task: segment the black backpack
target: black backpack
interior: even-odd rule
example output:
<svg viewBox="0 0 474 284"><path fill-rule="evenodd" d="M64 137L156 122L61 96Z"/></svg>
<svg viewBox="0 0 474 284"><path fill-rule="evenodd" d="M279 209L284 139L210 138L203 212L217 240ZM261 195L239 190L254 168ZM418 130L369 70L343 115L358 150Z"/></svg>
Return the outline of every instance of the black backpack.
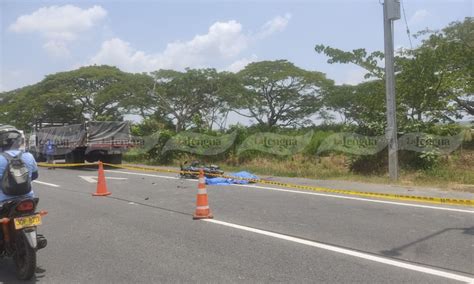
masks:
<svg viewBox="0 0 474 284"><path fill-rule="evenodd" d="M13 157L6 153L1 153L3 157L7 160L7 165L3 174L1 182L2 189L4 194L9 195L23 195L31 192L31 180L27 166L21 158L22 152L19 153L19 154Z"/></svg>

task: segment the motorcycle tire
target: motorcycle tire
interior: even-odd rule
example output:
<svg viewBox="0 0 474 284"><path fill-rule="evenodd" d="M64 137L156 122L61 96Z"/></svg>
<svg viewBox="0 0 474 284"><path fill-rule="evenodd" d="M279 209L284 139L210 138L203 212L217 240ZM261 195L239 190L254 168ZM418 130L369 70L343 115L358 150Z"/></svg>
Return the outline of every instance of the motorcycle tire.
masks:
<svg viewBox="0 0 474 284"><path fill-rule="evenodd" d="M34 276L36 268L36 253L35 249L31 248L26 238L22 233L18 232L16 242L16 250L14 256L14 260L16 268L16 275L19 280L30 280Z"/></svg>

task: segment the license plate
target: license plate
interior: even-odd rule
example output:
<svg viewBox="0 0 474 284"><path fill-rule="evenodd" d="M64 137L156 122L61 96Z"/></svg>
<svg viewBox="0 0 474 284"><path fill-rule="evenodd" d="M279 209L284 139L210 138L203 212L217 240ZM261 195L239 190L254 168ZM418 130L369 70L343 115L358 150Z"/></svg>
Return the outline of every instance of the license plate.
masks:
<svg viewBox="0 0 474 284"><path fill-rule="evenodd" d="M16 218L14 219L15 229L18 230L23 228L30 227L38 226L42 224L41 219L41 215L37 214L35 215L29 216Z"/></svg>

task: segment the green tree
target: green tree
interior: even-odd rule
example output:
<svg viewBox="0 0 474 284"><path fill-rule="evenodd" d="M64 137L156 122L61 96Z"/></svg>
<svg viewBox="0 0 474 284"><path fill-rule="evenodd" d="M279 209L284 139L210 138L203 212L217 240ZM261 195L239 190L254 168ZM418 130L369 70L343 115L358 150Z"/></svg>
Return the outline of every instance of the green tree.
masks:
<svg viewBox="0 0 474 284"><path fill-rule="evenodd" d="M429 36L416 48L411 50L405 49L400 50L395 58L397 101L397 112L401 130L405 126L409 128L413 125L430 124L440 120L450 121L456 118L461 118L465 112L472 115L474 110L473 82L474 34L473 18L467 18L462 22L456 22L452 23L441 31L421 31L418 36ZM369 54L363 49L357 49L350 52L322 45L316 45L315 51L324 54L329 57L328 63L355 64L368 70L365 78L373 78L384 79L384 71L380 64L383 59L383 53L378 51ZM355 104L364 104L364 101L359 101ZM328 94L333 97L338 94ZM376 121L366 121L367 124ZM354 87L352 92L357 92Z"/></svg>
<svg viewBox="0 0 474 284"><path fill-rule="evenodd" d="M369 54L368 54L366 50L362 48L360 49L355 49L352 51L343 51L343 50L319 44L315 46L315 51L320 54L322 53L329 57L327 62L330 64L338 63L345 64L351 63L363 68L368 72L365 76L366 79L375 77L381 79L384 77L384 68L379 65L384 58L384 53L380 51L375 51Z"/></svg>
<svg viewBox="0 0 474 284"><path fill-rule="evenodd" d="M436 89L440 99L452 103L456 108L456 110L466 114L474 115L474 46L474 18L468 17L461 21L453 22L440 31L424 31L419 33L418 36L430 35L425 39L420 47L414 50L410 56L427 56L431 55L436 58L434 72L438 79L438 83Z"/></svg>
<svg viewBox="0 0 474 284"><path fill-rule="evenodd" d="M147 75L125 73L114 67L106 66L90 66L80 68L76 70L49 75L42 81L34 85L1 94L0 121L7 122L23 129L30 129L36 122L75 123L87 120L122 120L124 114L143 111L151 101L149 98L154 80Z"/></svg>
<svg viewBox="0 0 474 284"><path fill-rule="evenodd" d="M219 75L215 69L186 69L185 73L171 70L161 70L151 73L156 83L155 89L156 95L153 106L157 111L170 118L175 122L175 128L176 132L185 130L192 125L196 121L203 121L203 117L208 116L210 111L220 104L219 93Z"/></svg>
<svg viewBox="0 0 474 284"><path fill-rule="evenodd" d="M117 67L103 66L90 66L86 67L82 67L76 70L49 75L40 83L45 91L54 92L59 92L73 97L75 101L79 106L86 119L95 120L122 120L123 116L120 107L120 102L127 94L123 82L126 78L126 73L121 71Z"/></svg>
<svg viewBox="0 0 474 284"><path fill-rule="evenodd" d="M12 124L21 129L29 130L34 127L35 123L43 122L48 123L54 122L59 123L72 123L81 121L82 116L78 107L75 103L72 97L56 92L44 92L38 84L20 89L8 93L4 93L0 106L0 122L5 123Z"/></svg>
<svg viewBox="0 0 474 284"><path fill-rule="evenodd" d="M383 80L373 80L367 82L361 83L355 86L349 85L336 86L329 91L324 99L325 106L331 110L340 114L345 124L356 124L360 131L368 135L379 135L383 133L385 126L385 86Z"/></svg>
<svg viewBox="0 0 474 284"><path fill-rule="evenodd" d="M153 77L146 73L134 74L127 73L119 83L119 87L122 89L123 95L119 103L121 107L131 114L135 114L139 115L144 119L152 117L158 117L159 113L156 105L157 95L156 85L153 79Z"/></svg>
<svg viewBox="0 0 474 284"><path fill-rule="evenodd" d="M320 110L322 94L332 85L332 81L327 79L323 73L312 71L306 71L285 60L279 60L275 61L265 61L248 64L243 70L238 73L242 86L240 90L235 92L235 94L230 102L234 110L241 115L247 117L255 119L260 126L264 126L270 128L276 126L292 126L310 123L308 118Z"/></svg>

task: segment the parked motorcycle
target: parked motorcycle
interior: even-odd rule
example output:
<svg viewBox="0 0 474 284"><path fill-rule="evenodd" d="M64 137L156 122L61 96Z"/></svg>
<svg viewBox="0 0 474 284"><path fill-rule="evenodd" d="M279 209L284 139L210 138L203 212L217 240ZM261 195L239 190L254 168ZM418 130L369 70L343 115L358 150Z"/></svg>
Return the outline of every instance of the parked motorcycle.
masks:
<svg viewBox="0 0 474 284"><path fill-rule="evenodd" d="M1 227L0 236L0 257L9 257L13 258L16 268L17 278L21 280L29 280L34 276L36 268L36 252L47 246L47 240L43 235L37 234L37 226L42 225L42 217L48 213L45 211L36 212L36 208L39 201L39 198L19 198L6 201L0 204L0 223Z"/></svg>

